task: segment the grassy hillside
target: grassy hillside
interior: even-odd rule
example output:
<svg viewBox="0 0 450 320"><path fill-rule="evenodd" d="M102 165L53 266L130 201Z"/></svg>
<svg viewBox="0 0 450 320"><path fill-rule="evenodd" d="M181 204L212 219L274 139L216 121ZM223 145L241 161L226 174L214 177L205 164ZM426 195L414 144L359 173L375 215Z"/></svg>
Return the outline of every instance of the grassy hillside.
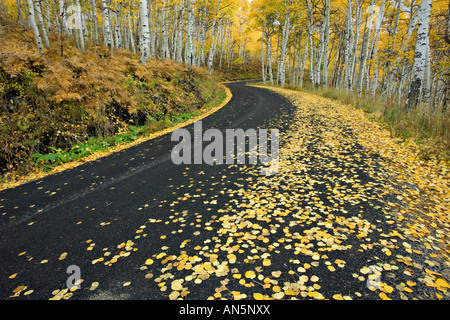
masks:
<svg viewBox="0 0 450 320"><path fill-rule="evenodd" d="M61 58L59 38L51 39L52 46L42 56L37 52L32 31L25 31L21 28L3 28L0 38L0 151L0 179L4 181L37 169L49 169L55 165L85 156L96 150L132 140L141 135L157 131L189 118L221 102L227 94L203 69L193 67L189 70L185 65L169 61L150 60L147 64L139 64L139 56L126 51L114 52L114 57L110 58L109 48L88 44L84 54L73 45L73 38L63 42L64 54Z"/></svg>

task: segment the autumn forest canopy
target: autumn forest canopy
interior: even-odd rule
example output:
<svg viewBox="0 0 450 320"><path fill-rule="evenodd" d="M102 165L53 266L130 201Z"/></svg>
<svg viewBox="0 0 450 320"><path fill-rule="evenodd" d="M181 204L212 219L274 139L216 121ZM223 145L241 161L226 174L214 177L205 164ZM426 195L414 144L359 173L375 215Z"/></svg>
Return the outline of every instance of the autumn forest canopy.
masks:
<svg viewBox="0 0 450 320"><path fill-rule="evenodd" d="M300 89L333 89L360 97L370 97L387 105L402 114L420 107L423 113L420 118L414 118L420 132L424 126L439 127L435 136L448 137L448 108L450 101L450 2L446 0L242 0L0 0L0 23L2 43L0 66L2 109L11 119L1 124L8 140L2 141L2 165L16 166L25 150L42 154L56 148L68 148L90 136L121 132L122 126L145 123L148 119L167 122L167 116L180 117L218 99L218 89L213 80L230 79L232 72L241 72L233 78L261 78L264 83ZM60 112L58 126L30 137L25 141L11 141L11 136L20 136L33 125L31 121L47 119L35 108L51 102L54 114ZM191 92L196 92L198 107L192 108L181 104ZM15 104L27 102L29 110L19 116ZM80 106L84 113L76 123L70 118ZM32 95L25 89L32 83L35 87ZM167 92L167 97L159 94L162 86Z"/></svg>

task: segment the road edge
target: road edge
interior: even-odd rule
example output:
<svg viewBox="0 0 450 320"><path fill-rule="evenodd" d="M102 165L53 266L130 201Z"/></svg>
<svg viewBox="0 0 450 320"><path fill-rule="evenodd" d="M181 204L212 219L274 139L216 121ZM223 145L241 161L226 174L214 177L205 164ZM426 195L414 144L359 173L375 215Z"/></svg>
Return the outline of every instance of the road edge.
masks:
<svg viewBox="0 0 450 320"><path fill-rule="evenodd" d="M115 146L105 151L98 151L86 157L56 166L48 172L38 171L25 176L20 177L12 181L5 182L0 185L0 192L5 190L14 188L39 179L71 169L75 168L86 163L91 162L110 155L114 153L122 151L172 132L178 129L182 128L207 117L218 111L227 105L233 96L231 90L223 84L226 84L223 82L217 84L226 91L226 97L223 102L216 106L209 109L200 115L175 125L149 135L141 137L131 142Z"/></svg>

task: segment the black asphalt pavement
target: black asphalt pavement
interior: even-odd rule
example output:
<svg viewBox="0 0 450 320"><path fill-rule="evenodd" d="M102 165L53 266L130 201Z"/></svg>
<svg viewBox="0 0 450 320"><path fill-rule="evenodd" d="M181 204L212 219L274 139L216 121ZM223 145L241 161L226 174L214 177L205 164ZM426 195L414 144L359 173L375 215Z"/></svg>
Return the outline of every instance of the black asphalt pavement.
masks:
<svg viewBox="0 0 450 320"><path fill-rule="evenodd" d="M171 150L178 142L171 142L171 133L128 149L60 173L0 192L0 299L50 299L59 291L72 299L166 299L171 290L163 293L157 282L144 277L152 268L161 269L161 264L155 263L142 270L147 259L162 251L161 247L179 246L185 239L190 239L198 229L197 223L204 224L212 216L218 214L203 202L216 201L214 208L219 208L230 199L219 191L247 184L246 176L234 165L174 165L171 159ZM233 98L223 109L202 120L204 130L215 128L220 130L258 128L284 130L294 108L286 99L267 90L245 86L245 83L229 83ZM82 279L81 288L71 295L66 283L71 274L67 268L72 265L79 267ZM206 299L214 288L207 290L191 290L189 299ZM185 194L192 196L189 200L178 203ZM120 255L109 266L105 263L116 255ZM99 287L90 291L91 284L97 282ZM207 233L203 232L196 238L207 237ZM186 128L193 131L193 124ZM197 287L208 285L206 281ZM102 257L101 262L92 263ZM179 213L182 217L174 219Z"/></svg>
<svg viewBox="0 0 450 320"><path fill-rule="evenodd" d="M290 100L271 90L248 86L243 82L226 84L234 95L226 106L202 120L202 130L219 129L225 138L227 129L280 129L280 171L275 176L261 176L262 164L174 164L170 154L179 141L171 141L171 133L66 171L0 192L0 300L141 300L272 299L401 300L424 299L448 299L448 261L440 232L425 229L422 209L429 205L422 200L420 189L412 180L404 180L377 151L362 143L359 118L350 117L330 101L301 94ZM79 275L78 290L70 289ZM193 137L194 123L186 127Z"/></svg>

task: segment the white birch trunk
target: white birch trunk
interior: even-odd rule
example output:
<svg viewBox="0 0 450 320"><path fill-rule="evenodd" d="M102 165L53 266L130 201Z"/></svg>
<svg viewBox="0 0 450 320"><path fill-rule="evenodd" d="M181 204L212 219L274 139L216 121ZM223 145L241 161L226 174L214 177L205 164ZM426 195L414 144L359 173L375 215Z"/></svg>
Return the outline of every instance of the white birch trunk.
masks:
<svg viewBox="0 0 450 320"><path fill-rule="evenodd" d="M352 54L352 39L353 35L352 14L352 7L351 0L348 0L347 12L346 25L346 33L345 56L345 64L344 87L346 91L351 90L351 83L352 73L353 73L351 60Z"/></svg>
<svg viewBox="0 0 450 320"><path fill-rule="evenodd" d="M330 0L325 0L325 19L324 42L323 63L323 86L326 87L328 86L328 65L329 45L330 23Z"/></svg>
<svg viewBox="0 0 450 320"><path fill-rule="evenodd" d="M268 66L268 71L270 82L273 86L274 82L273 79L272 60L272 42L273 26L271 31L267 38L268 39L267 43L267 48Z"/></svg>
<svg viewBox="0 0 450 320"><path fill-rule="evenodd" d="M156 15L153 15L153 6L152 1L148 1L148 5L147 9L149 22L148 20L150 36L150 55L154 57L156 57L156 27L155 29L156 21Z"/></svg>
<svg viewBox="0 0 450 320"><path fill-rule="evenodd" d="M93 23L93 28L92 39L96 45L99 41L98 34L98 30L97 11L96 2L95 0L91 0L90 3L92 9L91 12Z"/></svg>
<svg viewBox="0 0 450 320"><path fill-rule="evenodd" d="M314 70L314 77L315 85L320 86L321 83L320 78L320 69L323 57L324 47L324 28L325 26L322 22L319 33L319 41L318 46L316 52L316 56Z"/></svg>
<svg viewBox="0 0 450 320"><path fill-rule="evenodd" d="M427 37L426 42L427 42L426 47L425 63L424 68L424 72L422 88L421 100L426 104L429 100L431 91L431 69L430 52L429 41L429 37Z"/></svg>
<svg viewBox="0 0 450 320"><path fill-rule="evenodd" d="M43 14L41 7L40 1L38 0L34 0L33 3L34 1L35 15L36 13L38 19L39 25L40 30L44 45L44 46L48 48L50 46L47 31L46 26L44 21Z"/></svg>
<svg viewBox="0 0 450 320"><path fill-rule="evenodd" d="M308 41L309 37L307 33L307 37L305 37L305 41L303 55L301 62L300 68L299 83L300 88L304 87L303 86L303 84L304 72L307 60L308 52L307 47L308 49ZM309 34L309 31L308 32Z"/></svg>
<svg viewBox="0 0 450 320"><path fill-rule="evenodd" d="M266 81L265 64L264 44L265 33L265 29L266 23L267 22L263 21L262 31L261 44L261 56L262 74L263 82L265 85Z"/></svg>
<svg viewBox="0 0 450 320"><path fill-rule="evenodd" d="M193 43L193 39L194 17L194 12L193 6L194 0L188 0L188 22L186 38L187 43L186 46L187 47L185 61L190 68L193 63L194 55L193 48L194 50Z"/></svg>
<svg viewBox="0 0 450 320"><path fill-rule="evenodd" d="M372 26L374 9L375 4L375 0L371 0L371 3L369 9L369 17L367 23L367 34L362 46L362 55L360 63L358 80L357 87L357 92L360 93L362 92L363 83L365 72L367 67L366 64L368 57L369 44L371 37Z"/></svg>
<svg viewBox="0 0 450 320"><path fill-rule="evenodd" d="M353 90L353 84L357 82L357 77L358 73L356 72L357 60L358 47L359 43L361 24L361 20L362 8L361 4L362 0L355 0L355 35L352 34L351 43L352 41L353 49L351 55L351 74L348 80L348 84L349 90Z"/></svg>
<svg viewBox="0 0 450 320"><path fill-rule="evenodd" d="M414 63L412 73L412 79L407 100L405 104L406 108L411 108L416 106L423 88L424 82L424 75L427 62L427 51L429 47L429 25L431 12L432 0L422 0L422 1L418 10L419 23L415 48L415 52Z"/></svg>
<svg viewBox="0 0 450 320"><path fill-rule="evenodd" d="M38 26L36 22L35 13L33 2L33 0L27 0L28 6L28 16L29 24L31 25L35 38L35 39L39 53L42 53L44 49L41 37Z"/></svg>
<svg viewBox="0 0 450 320"><path fill-rule="evenodd" d="M45 23L47 27L47 32L50 33L52 29L51 23L52 23L51 11L50 4L48 0L45 0Z"/></svg>
<svg viewBox="0 0 450 320"><path fill-rule="evenodd" d="M80 45L80 49L83 53L85 51L85 47L84 36L82 19L81 14L81 8L80 1L78 0L76 0L76 8L77 12L75 16L76 20L76 27L77 25L76 32L77 32L79 36Z"/></svg>
<svg viewBox="0 0 450 320"><path fill-rule="evenodd" d="M168 39L169 39L167 30L166 25L166 5L165 0L162 0L161 22L161 36L162 42L161 55L162 59L170 59L169 43Z"/></svg>
<svg viewBox="0 0 450 320"><path fill-rule="evenodd" d="M216 29L215 31L218 16L220 7L221 0L218 0L215 16L212 24L211 35L211 42L207 65L209 74L212 74L213 70L213 61L215 53L215 37Z"/></svg>
<svg viewBox="0 0 450 320"><path fill-rule="evenodd" d="M67 6L64 0L59 0L59 13L63 32L67 34L70 34L69 24L68 23L68 19Z"/></svg>
<svg viewBox="0 0 450 320"><path fill-rule="evenodd" d="M140 0L139 4L140 22L141 31L140 38L140 51L141 55L140 60L141 63L147 63L149 59L150 53L150 48L149 44L150 38L149 23L148 25L149 20L148 11L147 0Z"/></svg>
<svg viewBox="0 0 450 320"><path fill-rule="evenodd" d="M370 53L371 51L371 59L373 60L374 66L374 76L372 80L371 91L372 89L372 96L375 96L377 87L378 85L378 65L377 56L379 39L381 31L381 28L382 22L384 18L385 6L386 0L382 0L379 13L378 16L375 27L375 31L374 38L372 43Z"/></svg>
<svg viewBox="0 0 450 320"><path fill-rule="evenodd" d="M116 47L119 51L120 54L120 49L123 48L123 39L122 34L120 28L121 23L120 18L120 16L117 11L114 11L113 14L114 20L114 24L115 42Z"/></svg>
<svg viewBox="0 0 450 320"><path fill-rule="evenodd" d="M106 46L112 48L113 46L112 35L111 26L110 11L106 0L102 0L103 21L104 33L104 42Z"/></svg>
<svg viewBox="0 0 450 320"><path fill-rule="evenodd" d="M286 0L284 0L285 14L285 21L282 34L281 49L280 70L280 74L279 72L280 77L279 82L282 87L285 85L286 67L287 44L287 42L289 37L290 29L290 15L292 3L294 1L290 0L288 4Z"/></svg>
<svg viewBox="0 0 450 320"><path fill-rule="evenodd" d="M307 41L309 42L309 47L310 67L309 66L310 74L310 78L311 84L314 88L315 81L314 76L314 49L312 36L313 30L313 22L314 24L313 17L313 12L310 0L305 1L307 5L308 21L308 36L306 40Z"/></svg>
<svg viewBox="0 0 450 320"><path fill-rule="evenodd" d="M180 13L180 18L178 24L177 46L176 55L176 61L180 63L181 63L183 59L182 55L183 51L183 37L184 21L184 17L185 9L184 0L182 0L180 6L181 4Z"/></svg>
<svg viewBox="0 0 450 320"><path fill-rule="evenodd" d="M131 15L129 12L128 17L128 28L129 38L131 49L133 53L136 53L136 48L133 31L131 20Z"/></svg>
<svg viewBox="0 0 450 320"><path fill-rule="evenodd" d="M399 81L397 87L397 95L398 103L400 106L400 100L401 102L403 92L402 91L403 86L404 82L406 65L406 59L402 61L401 67L399 73ZM409 42L409 38L411 37L417 23L419 15L417 10L413 15L411 18L407 28L407 35L405 40L405 44ZM393 92L395 84L393 80L388 88L388 93L390 94ZM398 56L397 58L397 62L399 65L400 61L400 56Z"/></svg>

